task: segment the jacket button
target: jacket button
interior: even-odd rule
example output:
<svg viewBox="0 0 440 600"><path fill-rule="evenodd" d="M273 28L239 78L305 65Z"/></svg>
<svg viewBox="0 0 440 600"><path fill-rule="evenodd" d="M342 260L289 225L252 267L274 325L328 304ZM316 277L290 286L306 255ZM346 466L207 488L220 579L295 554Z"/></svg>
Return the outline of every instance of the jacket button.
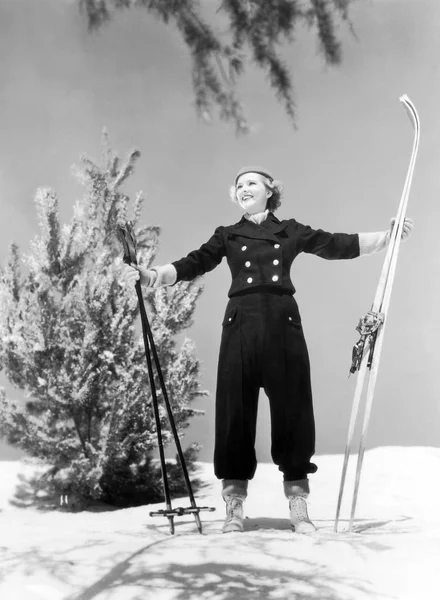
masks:
<svg viewBox="0 0 440 600"><path fill-rule="evenodd" d="M248 283L252 283L253 279L252 277L249 277L247 280Z"/></svg>
<svg viewBox="0 0 440 600"><path fill-rule="evenodd" d="M250 267L251 264L250 261L246 261L245 265L246 267Z"/></svg>
<svg viewBox="0 0 440 600"><path fill-rule="evenodd" d="M274 248L276 249L280 248L280 244L274 244Z"/></svg>
<svg viewBox="0 0 440 600"><path fill-rule="evenodd" d="M278 265L279 264L279 260L277 259L276 258L273 262L274 265Z"/></svg>
<svg viewBox="0 0 440 600"><path fill-rule="evenodd" d="M278 281L279 277L280 276L274 275L272 278L272 279L274 282Z"/></svg>
<svg viewBox="0 0 440 600"><path fill-rule="evenodd" d="M245 251L247 248L246 244L245 246L244 244L241 249L243 251Z"/></svg>
<svg viewBox="0 0 440 600"><path fill-rule="evenodd" d="M292 317L290 315L288 318L289 321L292 321Z"/></svg>
<svg viewBox="0 0 440 600"><path fill-rule="evenodd" d="M232 321L232 317L229 317L228 321ZM289 319L291 319L290 316Z"/></svg>

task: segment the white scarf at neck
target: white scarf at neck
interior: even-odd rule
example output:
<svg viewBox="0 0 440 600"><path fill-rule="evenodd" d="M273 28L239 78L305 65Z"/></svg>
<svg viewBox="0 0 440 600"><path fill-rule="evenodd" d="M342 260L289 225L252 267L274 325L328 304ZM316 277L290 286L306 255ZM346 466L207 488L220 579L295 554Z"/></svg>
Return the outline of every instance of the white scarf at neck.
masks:
<svg viewBox="0 0 440 600"><path fill-rule="evenodd" d="M245 218L259 225L260 224L267 219L268 214L270 209L266 209L265 211L259 213L251 214L245 213Z"/></svg>

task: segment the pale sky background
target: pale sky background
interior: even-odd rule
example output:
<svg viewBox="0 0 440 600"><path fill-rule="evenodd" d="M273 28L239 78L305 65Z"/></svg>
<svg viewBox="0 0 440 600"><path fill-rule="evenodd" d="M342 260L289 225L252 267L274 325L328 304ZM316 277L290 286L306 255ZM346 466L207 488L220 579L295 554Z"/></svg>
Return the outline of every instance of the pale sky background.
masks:
<svg viewBox="0 0 440 600"><path fill-rule="evenodd" d="M111 25L91 36L73 0L0 0L0 260L3 265L12 240L25 252L38 229L33 201L38 186L50 186L58 193L63 221L71 218L73 204L81 191L70 170L82 153L98 158L102 128L107 127L114 148L124 157L134 146L143 152L137 171L125 188L131 193L142 189L147 195L143 221L162 227L159 264L179 259L206 241L218 225L235 223L242 215L228 199L228 188L239 167L257 162L272 170L285 184L285 199L277 215L331 231L353 232L385 230L398 208L412 146L413 130L398 97L406 92L417 107L422 125L421 145L407 212L416 224L412 237L401 248L392 298L367 446L402 445L440 445L440 399L438 335L440 331L439 231L440 203L438 170L440 143L440 2L436 0L375 0L354 2L351 13L358 40L342 25L343 63L339 68L327 68L318 54L316 39L309 30L297 30L295 45L286 48L285 59L292 69L296 95L299 131L294 131L261 73L250 68L239 89L255 131L237 139L232 126L218 122L205 125L195 118L188 53L177 33L141 11L121 13ZM384 257L384 253L351 261L327 261L303 254L294 262L292 273L311 359L317 434L317 453L343 452L356 379L348 375L358 319L370 309ZM223 312L226 304L230 275L225 262L204 278L205 290L198 304L194 325L189 331L203 364L202 388L211 391L211 398L198 400L193 406L206 410L206 416L195 419L183 443L202 442L201 460L212 459L216 367ZM267 399L261 394L258 433L258 458L270 461ZM1 376L10 397L20 397ZM15 454L1 445L2 459Z"/></svg>

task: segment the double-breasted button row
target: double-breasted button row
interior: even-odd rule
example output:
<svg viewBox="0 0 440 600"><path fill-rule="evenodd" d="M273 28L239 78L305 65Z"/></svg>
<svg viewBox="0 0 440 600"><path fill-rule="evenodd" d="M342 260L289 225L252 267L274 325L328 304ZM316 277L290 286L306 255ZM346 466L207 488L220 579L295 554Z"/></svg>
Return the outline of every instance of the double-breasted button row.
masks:
<svg viewBox="0 0 440 600"><path fill-rule="evenodd" d="M277 275L273 275L271 280L275 282L279 280L279 276ZM279 260L274 258L273 263L275 266L279 265ZM276 243L275 245L274 243L274 249L278 249L280 248L280 244Z"/></svg>
<svg viewBox="0 0 440 600"><path fill-rule="evenodd" d="M250 267L251 266L251 262L250 261L246 261L245 265L246 267ZM252 283L253 279L254 278L251 277L247 278L247 283ZM242 251L246 251L247 250L247 246L245 245L243 245L241 249Z"/></svg>
<svg viewBox="0 0 440 600"><path fill-rule="evenodd" d="M279 249L280 248L280 244L276 243L275 245L274 243L274 248L277 249ZM241 249L242 251L246 251L247 250L247 246L245 245L243 245Z"/></svg>
<svg viewBox="0 0 440 600"><path fill-rule="evenodd" d="M274 274L271 278L273 282L277 282L280 278L278 274ZM280 264L280 260L279 259L275 259L271 262L274 266L278 266ZM273 248L277 250L281 247L279 243L275 243L274 245L273 243ZM246 280L249 285L253 282L253 277L248 277ZM247 268L251 267L251 260L250 262L249 260L245 262L245 267ZM248 246L244 244L241 248L241 249L244 253L244 251L248 250Z"/></svg>
<svg viewBox="0 0 440 600"><path fill-rule="evenodd" d="M278 275L274 275L273 277L272 275L272 281L276 282L277 280L278 282L279 277ZM254 278L251 277L247 278L247 283L252 283L253 279Z"/></svg>

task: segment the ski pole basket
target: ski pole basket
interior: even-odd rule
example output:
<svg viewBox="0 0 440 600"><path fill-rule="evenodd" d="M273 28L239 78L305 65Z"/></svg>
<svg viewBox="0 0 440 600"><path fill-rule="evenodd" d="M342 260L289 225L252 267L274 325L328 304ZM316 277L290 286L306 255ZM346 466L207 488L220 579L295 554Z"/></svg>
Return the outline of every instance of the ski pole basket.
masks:
<svg viewBox="0 0 440 600"><path fill-rule="evenodd" d="M163 516L167 517L174 516L182 516L188 514L193 514L198 513L202 511L207 511L211 512L216 510L212 507L179 507L169 510L162 510L154 511L149 513L151 517L159 516Z"/></svg>

